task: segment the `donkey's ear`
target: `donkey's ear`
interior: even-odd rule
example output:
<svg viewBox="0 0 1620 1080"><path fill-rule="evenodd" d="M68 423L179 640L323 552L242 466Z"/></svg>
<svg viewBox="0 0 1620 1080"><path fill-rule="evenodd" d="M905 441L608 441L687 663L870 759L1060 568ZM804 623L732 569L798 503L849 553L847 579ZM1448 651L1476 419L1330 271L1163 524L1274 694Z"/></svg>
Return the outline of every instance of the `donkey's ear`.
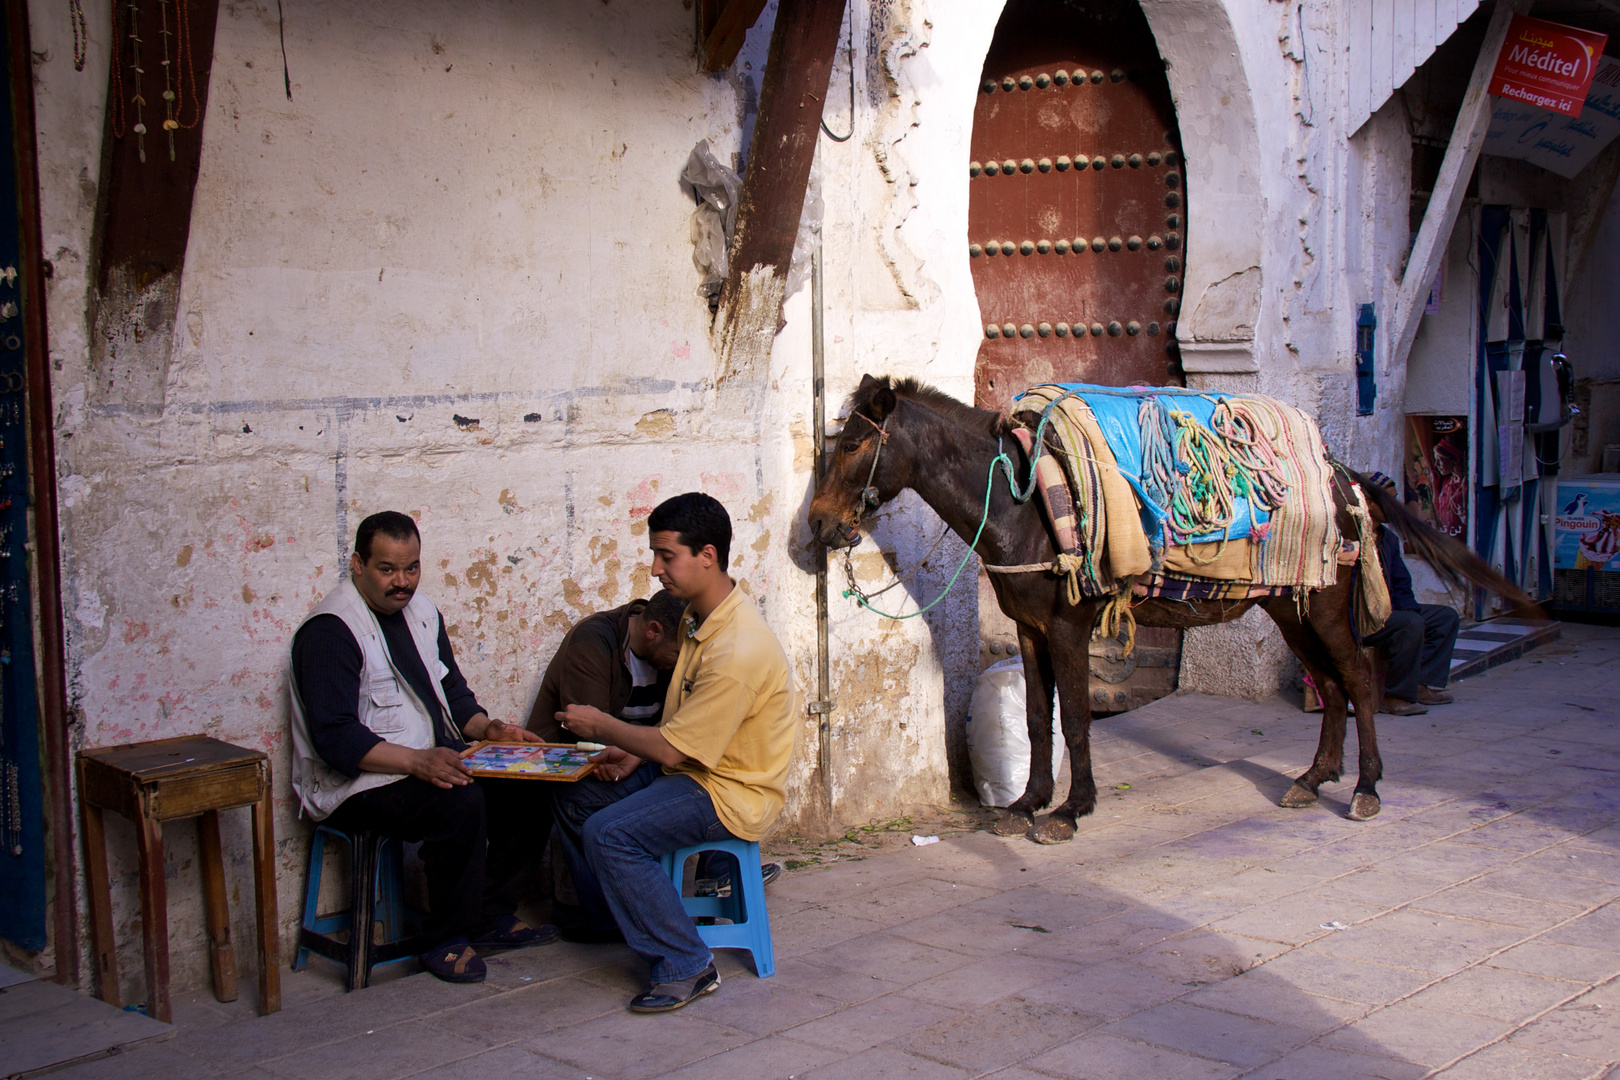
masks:
<svg viewBox="0 0 1620 1080"><path fill-rule="evenodd" d="M864 374L858 388L862 391L865 391L877 384L877 380L869 374Z"/></svg>
<svg viewBox="0 0 1620 1080"><path fill-rule="evenodd" d="M893 412L897 404L897 397L894 390L887 386L881 386L869 399L868 410L874 420L881 423Z"/></svg>

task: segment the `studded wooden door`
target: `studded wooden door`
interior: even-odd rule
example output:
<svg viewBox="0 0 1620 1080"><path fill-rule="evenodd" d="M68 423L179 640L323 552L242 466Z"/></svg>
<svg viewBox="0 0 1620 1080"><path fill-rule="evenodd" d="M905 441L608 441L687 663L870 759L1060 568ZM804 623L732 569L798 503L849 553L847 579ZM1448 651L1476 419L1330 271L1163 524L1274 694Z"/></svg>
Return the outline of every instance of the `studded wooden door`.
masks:
<svg viewBox="0 0 1620 1080"><path fill-rule="evenodd" d="M975 108L970 160L968 255L984 325L976 367L976 402L984 408L1007 409L1014 395L1033 385L1059 380L1121 385L1183 383L1174 336L1186 253L1186 191L1172 100L1155 41L1137 3L1118 0L1009 0L987 56ZM1180 631L1141 628L1133 655L1125 658L1117 641L1093 643L1093 710L1102 713L1125 711L1175 690L1181 650ZM987 581L981 579L981 660L986 664L1016 653L1014 626L997 609Z"/></svg>
<svg viewBox="0 0 1620 1080"><path fill-rule="evenodd" d="M975 110L971 149L968 254L984 324L976 371L976 398L982 407L1005 408L1015 393L1048 381L1083 381L1114 385L1180 383L1174 337L1185 254L1185 189L1173 108L1157 47L1138 6L1110 3L1100 15L1058 0L1012 0L1006 8L986 60Z"/></svg>

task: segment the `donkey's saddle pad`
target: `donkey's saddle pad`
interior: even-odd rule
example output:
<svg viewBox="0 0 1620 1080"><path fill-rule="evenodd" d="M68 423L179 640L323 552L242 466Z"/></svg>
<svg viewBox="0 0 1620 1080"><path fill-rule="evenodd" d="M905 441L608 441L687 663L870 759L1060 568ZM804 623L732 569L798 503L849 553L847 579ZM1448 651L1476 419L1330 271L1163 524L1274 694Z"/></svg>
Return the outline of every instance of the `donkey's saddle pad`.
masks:
<svg viewBox="0 0 1620 1080"><path fill-rule="evenodd" d="M1314 419L1295 407L1268 397L1160 387L1115 388L1069 383L1036 386L1019 397L1014 413L1036 433L1020 439L1029 449L1050 432L1057 438L1062 475L1038 460L1036 471L1062 548L1084 560L1083 585L1090 596L1116 590L1119 582L1145 574L1201 577L1262 587L1321 588L1337 580L1340 538L1331 488L1332 469ZM1064 502L1071 503L1067 529L1060 519Z"/></svg>

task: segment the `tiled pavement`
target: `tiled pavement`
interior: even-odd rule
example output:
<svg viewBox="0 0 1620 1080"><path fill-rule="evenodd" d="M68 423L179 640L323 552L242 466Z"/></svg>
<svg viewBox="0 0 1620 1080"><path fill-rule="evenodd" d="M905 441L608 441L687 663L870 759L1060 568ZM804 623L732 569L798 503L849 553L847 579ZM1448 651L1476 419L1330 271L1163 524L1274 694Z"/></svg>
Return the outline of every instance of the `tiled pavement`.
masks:
<svg viewBox="0 0 1620 1080"><path fill-rule="evenodd" d="M561 945L496 958L482 987L453 987L418 974L343 996L331 967L283 978L288 1008L266 1019L201 998L177 1010L176 1036L57 1074L75 1078L228 1076L235 1080L299 1077L678 1078L1154 1078L1558 1080L1609 1076L1620 1047L1620 631L1567 625L1562 639L1457 687L1458 703L1410 720L1381 717L1384 814L1365 825L1344 819L1353 776L1306 811L1274 805L1313 751L1317 721L1281 699L1259 704L1183 695L1099 723L1095 750L1105 798L1071 845L1046 848L980 833L785 877L770 893L779 972L766 981L727 957L721 991L677 1014L648 1018L623 1011L641 973L622 948Z"/></svg>

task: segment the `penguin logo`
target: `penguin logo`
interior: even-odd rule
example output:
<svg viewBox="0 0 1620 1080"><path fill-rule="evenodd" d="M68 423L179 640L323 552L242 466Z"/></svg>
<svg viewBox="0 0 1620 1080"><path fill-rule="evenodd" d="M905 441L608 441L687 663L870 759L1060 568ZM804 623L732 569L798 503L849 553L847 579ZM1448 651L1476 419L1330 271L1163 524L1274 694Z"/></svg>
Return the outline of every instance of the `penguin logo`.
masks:
<svg viewBox="0 0 1620 1080"><path fill-rule="evenodd" d="M1565 516L1586 517L1588 512L1588 498L1586 493L1580 493L1563 508L1562 513Z"/></svg>

